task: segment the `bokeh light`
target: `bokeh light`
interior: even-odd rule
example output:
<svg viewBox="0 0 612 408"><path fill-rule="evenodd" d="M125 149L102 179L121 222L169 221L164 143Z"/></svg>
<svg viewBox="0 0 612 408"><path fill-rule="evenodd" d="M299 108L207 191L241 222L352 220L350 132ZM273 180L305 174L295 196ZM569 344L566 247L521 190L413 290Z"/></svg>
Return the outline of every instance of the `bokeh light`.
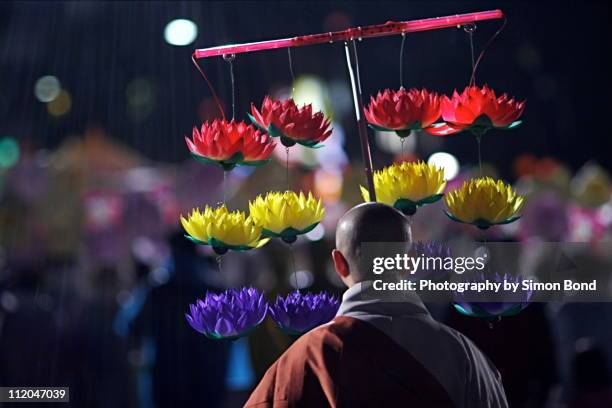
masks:
<svg viewBox="0 0 612 408"><path fill-rule="evenodd" d="M14 138L8 137L0 139L0 168L9 168L16 164L19 159L20 153L19 145Z"/></svg>
<svg viewBox="0 0 612 408"><path fill-rule="evenodd" d="M335 170L329 170L317 169L315 172L314 182L316 195L321 198L326 202L335 202L340 199L342 192L343 178L342 173L339 169Z"/></svg>
<svg viewBox="0 0 612 408"><path fill-rule="evenodd" d="M437 152L432 154L429 158L427 162L430 165L434 165L440 167L444 169L444 176L446 180L451 180L455 178L459 172L459 163L457 159L452 154L445 152Z"/></svg>
<svg viewBox="0 0 612 408"><path fill-rule="evenodd" d="M63 116L70 112L72 105L72 99L69 93L65 90L61 90L60 94L53 100L47 104L47 109L49 114L53 116L58 117Z"/></svg>
<svg viewBox="0 0 612 408"><path fill-rule="evenodd" d="M310 241L319 241L324 238L326 232L324 227L322 224L318 224L314 229L304 235Z"/></svg>
<svg viewBox="0 0 612 408"><path fill-rule="evenodd" d="M378 147L385 152L395 154L402 152L402 140L394 131L383 131L375 130L375 140ZM416 147L416 132L411 131L411 135L403 139L403 153L408 154L413 153Z"/></svg>
<svg viewBox="0 0 612 408"><path fill-rule="evenodd" d="M325 86L322 81L318 77L311 75L303 75L295 80L294 87L293 98L298 106L306 104L312 104L313 111L323 111L325 115L329 117L329 112L326 111L327 97Z"/></svg>
<svg viewBox="0 0 612 408"><path fill-rule="evenodd" d="M308 288L312 286L314 282L314 277L311 271L307 270L299 270L294 273L290 273L287 277L288 283L295 289L304 289Z"/></svg>
<svg viewBox="0 0 612 408"><path fill-rule="evenodd" d="M126 89L126 95L128 111L128 114L134 121L139 122L147 118L153 111L155 104L155 89L151 81L145 78L136 78L129 83Z"/></svg>
<svg viewBox="0 0 612 408"><path fill-rule="evenodd" d="M195 39L197 37L198 31L197 25L192 21L187 19L177 19L169 22L166 26L164 32L164 37L167 43L177 46L185 46L191 44Z"/></svg>
<svg viewBox="0 0 612 408"><path fill-rule="evenodd" d="M35 84L34 89L34 93L36 98L41 102L46 103L50 102L54 100L60 95L61 91L61 86L60 82L57 77L51 75L47 75L38 79Z"/></svg>

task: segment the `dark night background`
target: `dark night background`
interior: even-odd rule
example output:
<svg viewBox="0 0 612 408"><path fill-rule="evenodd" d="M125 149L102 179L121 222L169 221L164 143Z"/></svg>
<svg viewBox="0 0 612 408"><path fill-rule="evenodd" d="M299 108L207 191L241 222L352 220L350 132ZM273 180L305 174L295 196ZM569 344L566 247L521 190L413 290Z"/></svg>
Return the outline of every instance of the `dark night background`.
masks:
<svg viewBox="0 0 612 408"><path fill-rule="evenodd" d="M476 80L528 100L524 127L484 144L484 154L509 176L510 159L523 152L560 157L574 168L593 158L610 169L607 119L610 93L610 5L604 2L372 2L41 2L3 2L0 6L0 133L31 140L35 146L55 147L67 134L80 133L93 123L102 126L107 132L155 160L176 161L188 156L181 136L200 120L197 111L200 103L210 93L189 59L193 46L173 47L163 41L163 28L169 20L182 17L194 20L200 29L194 47L286 37L396 20L405 20L500 8L507 14L508 26L486 53ZM445 93L464 86L469 79L469 44L463 30L448 29L408 35L405 52L405 86L425 86ZM285 84L290 80L285 50L240 55L236 61L238 117L246 111L251 101L258 103L271 86ZM398 57L400 36L363 41L359 46L363 88L366 97L381 88L398 86ZM348 80L342 44L296 48L293 53L295 73L315 73L326 79ZM43 104L35 99L32 91L36 78L52 72L72 94L73 110L61 119L50 118ZM155 93L154 109L144 120L134 121L126 114L125 90L130 79L141 76L153 81ZM223 100L230 101L227 64L219 58L202 61ZM445 148L465 160L475 159L472 143L462 138L445 139ZM475 35L477 51L500 25L500 21L481 22ZM347 149L354 155L359 154L352 114L345 119L348 136Z"/></svg>
<svg viewBox="0 0 612 408"><path fill-rule="evenodd" d="M358 185L365 183L343 43L327 44L292 49L296 84L306 73L320 80L324 114L333 116L335 133L321 150L291 148L291 162L279 143L274 161L261 168L239 167L229 172L191 160L183 138L195 126L218 115L207 85L190 60L193 49L341 30L350 27L498 9L506 14L508 25L488 49L477 71L476 82L527 101L522 125L512 131L489 131L481 144L486 174L507 180L527 199L519 222L485 231L447 220L441 202L420 208L412 221L413 240L518 241L530 250L533 241L585 243L588 250L581 254L599 272L612 277L612 252L603 244L612 242L612 176L610 114L611 2L409 1L332 2L314 1L172 1L65 1L0 2L0 386L54 385L71 387L71 407L240 407L268 367L296 339L281 332L269 318L240 341L210 341L187 325L184 316L189 304L207 292L252 285L264 291L270 300L295 289L298 273L307 281L299 288L341 294L345 287L336 275L330 257L338 218L361 200ZM612 303L533 303L520 314L495 323L494 330L482 319L463 317L448 304L431 307L435 317L469 335L500 369L512 408L579 408L612 406ZM177 221L194 208L226 202L231 210L247 210L247 202L260 193L283 188L313 192L326 206L325 220L289 249L277 239L264 248L223 256L223 267L209 247L191 245ZM404 87L422 87L448 94L469 84L471 69L469 37L461 28L407 34L404 51ZM434 152L446 151L459 159L460 173L450 176L446 192L476 174L477 150L473 136L463 134L449 137L414 135L406 157L396 136L370 133L375 169L397 160L427 159ZM286 49L238 55L235 61L237 118L245 120L251 103L260 104L264 95L290 89L291 78ZM357 42L364 99L384 88L399 88L400 35ZM199 60L229 112L231 108L230 66L220 58ZM176 19L190 19L199 27L196 40L187 46L172 46L164 40L165 25ZM43 102L35 93L36 82L46 76L56 76L73 104L54 114L60 95ZM479 53L503 20L480 22L473 37Z"/></svg>

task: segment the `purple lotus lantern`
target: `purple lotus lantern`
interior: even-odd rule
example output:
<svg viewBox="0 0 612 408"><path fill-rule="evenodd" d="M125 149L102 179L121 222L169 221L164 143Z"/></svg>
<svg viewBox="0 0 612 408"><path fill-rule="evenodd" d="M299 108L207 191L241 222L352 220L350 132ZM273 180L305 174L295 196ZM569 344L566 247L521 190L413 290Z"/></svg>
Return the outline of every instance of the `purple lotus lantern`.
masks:
<svg viewBox="0 0 612 408"><path fill-rule="evenodd" d="M265 319L268 311L268 304L262 291L252 287L238 289L229 289L219 294L207 292L203 299L198 299L195 304L190 304L190 312L185 315L186 319L193 329L212 339L235 339L245 336Z"/></svg>
<svg viewBox="0 0 612 408"><path fill-rule="evenodd" d="M452 258L452 253L449 247L441 242L433 241L419 241L412 243L410 255L414 257L422 257L424 263L412 274L407 275L406 278L412 280L429 280L440 281L445 279L451 271L443 267L446 258Z"/></svg>
<svg viewBox="0 0 612 408"><path fill-rule="evenodd" d="M302 293L298 291L294 291L285 297L278 296L275 303L270 306L270 315L282 331L291 335L299 335L315 327L328 322L333 319L336 314L340 304L340 300L336 297L325 292L316 294L310 293Z"/></svg>
<svg viewBox="0 0 612 408"><path fill-rule="evenodd" d="M466 316L482 318L490 320L500 319L502 317L514 316L518 314L529 305L532 294L532 290L522 290L519 284L519 289L515 292L509 292L501 290L499 293L493 293L489 291L485 291L477 293L455 292L453 305L455 309ZM493 281L499 283L506 281L514 284L520 283L524 280L519 276L493 274L481 274L472 282L483 282L487 280Z"/></svg>

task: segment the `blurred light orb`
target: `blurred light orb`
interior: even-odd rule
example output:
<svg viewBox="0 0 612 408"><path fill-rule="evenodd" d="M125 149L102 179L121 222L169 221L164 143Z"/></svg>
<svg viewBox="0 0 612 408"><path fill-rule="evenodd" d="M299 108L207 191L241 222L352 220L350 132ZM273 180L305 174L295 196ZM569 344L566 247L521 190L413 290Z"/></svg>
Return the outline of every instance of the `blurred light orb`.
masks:
<svg viewBox="0 0 612 408"><path fill-rule="evenodd" d="M148 79L142 78L136 78L127 85L126 92L127 106L129 115L134 121L139 122L145 119L153 112L155 105L155 89L153 84Z"/></svg>
<svg viewBox="0 0 612 408"><path fill-rule="evenodd" d="M170 278L170 271L163 267L158 267L153 269L152 269L147 278L150 284L154 286L159 286L164 284L168 282Z"/></svg>
<svg viewBox="0 0 612 408"><path fill-rule="evenodd" d="M322 169L317 169L314 177L315 191L317 196L323 199L324 202L335 202L339 200L342 194L343 178L341 170L332 170L330 171Z"/></svg>
<svg viewBox="0 0 612 408"><path fill-rule="evenodd" d="M19 160L20 152L19 146L15 139L8 137L0 139L0 168L9 168L16 164Z"/></svg>
<svg viewBox="0 0 612 408"><path fill-rule="evenodd" d="M36 98L41 102L46 103L50 102L54 100L60 95L61 91L61 86L60 82L57 77L51 75L47 75L40 78L36 81L34 88L34 93Z"/></svg>
<svg viewBox="0 0 612 408"><path fill-rule="evenodd" d="M191 44L195 39L197 37L198 31L197 25L192 21L187 19L177 19L169 22L166 26L164 32L164 37L167 43L177 46L185 46Z"/></svg>
<svg viewBox="0 0 612 408"><path fill-rule="evenodd" d="M432 154L429 158L427 162L429 165L433 165L444 169L444 178L448 181L454 179L458 175L459 171L459 163L455 156L449 153L445 152L437 152Z"/></svg>
<svg viewBox="0 0 612 408"><path fill-rule="evenodd" d="M329 112L327 112L325 108L327 96L325 86L321 79L319 77L312 75L303 75L298 77L293 85L294 89L293 98L296 104L301 107L303 105L308 104L312 104L313 111L323 111L325 115L329 117Z"/></svg>
<svg viewBox="0 0 612 408"><path fill-rule="evenodd" d="M385 152L395 154L402 152L402 140L394 131L383 131L375 130L375 140L378 147ZM413 153L416 147L416 141L415 132L411 130L410 136L403 139L403 153L408 154Z"/></svg>
<svg viewBox="0 0 612 408"><path fill-rule="evenodd" d="M147 79L143 78L136 78L129 83L126 90L126 97L129 104L136 107L148 104L153 97L153 93L154 93L152 84Z"/></svg>
<svg viewBox="0 0 612 408"><path fill-rule="evenodd" d="M70 112L72 105L72 99L69 93L65 90L61 90L60 94L53 100L47 104L47 109L49 114L56 117L60 117L65 115Z"/></svg>
<svg viewBox="0 0 612 408"><path fill-rule="evenodd" d="M19 300L13 293L6 291L1 294L0 295L0 304L2 308L9 312L13 313L16 312L19 306Z"/></svg>
<svg viewBox="0 0 612 408"><path fill-rule="evenodd" d="M295 289L304 289L308 288L313 285L314 281L314 276L311 271L307 270L300 270L289 274L287 278L290 285Z"/></svg>
<svg viewBox="0 0 612 408"><path fill-rule="evenodd" d="M314 229L307 233L305 235L306 238L311 241L318 241L324 238L325 234L325 229L322 224L318 224Z"/></svg>

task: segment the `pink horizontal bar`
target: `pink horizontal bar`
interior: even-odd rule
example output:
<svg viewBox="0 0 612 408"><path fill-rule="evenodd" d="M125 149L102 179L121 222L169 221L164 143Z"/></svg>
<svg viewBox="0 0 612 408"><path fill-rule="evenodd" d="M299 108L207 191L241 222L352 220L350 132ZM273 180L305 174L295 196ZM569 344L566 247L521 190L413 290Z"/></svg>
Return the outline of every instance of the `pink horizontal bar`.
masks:
<svg viewBox="0 0 612 408"><path fill-rule="evenodd" d="M382 24L346 29L346 30L281 39L239 44L233 44L195 50L194 55L197 59L209 57L251 52L264 50L303 46L356 39L368 38L439 29L487 20L503 18L503 13L500 9L450 16L400 22L389 22Z"/></svg>

